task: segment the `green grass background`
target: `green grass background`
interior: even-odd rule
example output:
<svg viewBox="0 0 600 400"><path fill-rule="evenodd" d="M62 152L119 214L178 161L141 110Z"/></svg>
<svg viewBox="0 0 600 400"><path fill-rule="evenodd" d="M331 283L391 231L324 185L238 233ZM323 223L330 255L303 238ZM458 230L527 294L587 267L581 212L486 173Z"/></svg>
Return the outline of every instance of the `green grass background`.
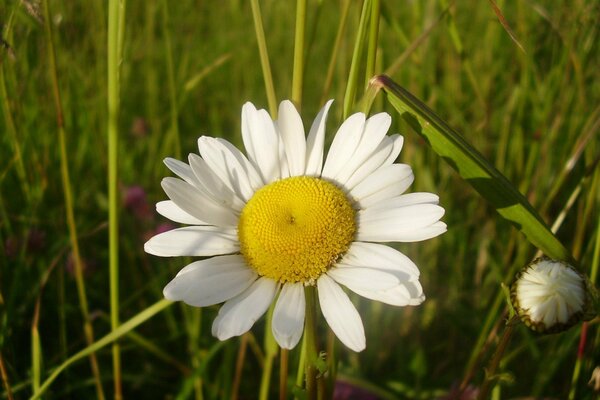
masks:
<svg viewBox="0 0 600 400"><path fill-rule="evenodd" d="M563 214L557 235L587 273L598 259L600 173L598 169L600 113L599 34L600 7L596 1L497 1L498 5L525 51L521 51L500 23L489 1L460 1L447 10L447 1L383 1L375 73L383 72L401 57L391 77L426 103L459 132L522 191L550 226ZM406 136L400 160L413 166L416 178L411 190L439 193L449 232L432 241L398 246L419 265L427 302L416 308L395 308L354 297L366 328L367 350L357 355L339 346L339 378L376 388L384 398L440 398L464 381L478 388L502 330L505 309L500 284L510 282L515 271L533 259L536 250L413 132L380 94L372 111L388 110L394 117L393 131ZM3 381L17 399L32 395L32 338L36 301L39 307L42 381L64 360L86 346L75 282L68 261L70 250L60 169L58 134L42 9L36 15L36 2L0 1L0 23L4 43L0 50L0 92L2 103L0 125L0 352L6 374ZM119 188L139 185L146 191L149 204L165 199L159 179L170 174L161 162L166 155L181 158L196 150L196 138L204 133L226 138L240 146L240 106L247 101L268 108L250 6L247 1L128 1L121 76ZM109 332L107 144L107 3L102 1L50 1L76 221L85 269L85 282L96 339ZM209 332L217 307L198 310L176 303L121 340L123 389L126 398L183 398L193 384L195 398L230 398L239 339L220 344ZM588 329L579 378L572 384L581 328L550 336L534 335L522 325L517 329L502 365L501 385L493 393L498 398L537 396L564 398L575 389L577 398L595 398L587 383L595 366L600 364L599 332L593 320ZM308 1L302 116L308 126L326 98L336 99L327 125L330 140L339 122L362 3L352 1L330 90L323 89L344 1ZM124 205L120 211L120 319L124 322L162 298L162 288L187 261L156 258L143 253L143 242L165 220L154 213L141 218ZM278 101L291 97L295 2L261 1L262 15ZM83 359L60 375L43 398L93 398L96 394L88 361ZM260 375L264 318L255 325L243 371L240 398L257 398ZM109 346L97 352L104 391L112 398L112 360ZM291 383L299 350L290 352ZM321 343L324 348L325 326L321 320ZM274 374L271 394L278 393ZM0 396L9 396L5 385Z"/></svg>

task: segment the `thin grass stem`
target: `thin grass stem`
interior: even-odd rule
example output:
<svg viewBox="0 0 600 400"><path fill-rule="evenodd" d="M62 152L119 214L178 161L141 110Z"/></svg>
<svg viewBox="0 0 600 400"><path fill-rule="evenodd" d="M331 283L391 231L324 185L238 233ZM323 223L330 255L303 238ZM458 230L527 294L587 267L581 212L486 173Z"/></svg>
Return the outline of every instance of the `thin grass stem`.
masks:
<svg viewBox="0 0 600 400"><path fill-rule="evenodd" d="M348 16L350 7L350 0L343 0L340 20L335 40L334 45L331 51L331 56L323 89L321 100L321 104L325 103L328 98L332 83L335 69L341 47L345 29L347 25Z"/></svg>
<svg viewBox="0 0 600 400"><path fill-rule="evenodd" d="M361 84L359 79L360 63L361 63L367 26L371 8L371 0L365 0L362 10L354 47L352 59L344 98L343 109L343 119L347 118L350 114L354 105L354 102L358 86Z"/></svg>
<svg viewBox="0 0 600 400"><path fill-rule="evenodd" d="M277 119L277 104L276 97L271 70L265 36L262 21L262 17L260 7L258 0L251 0L251 5L256 37L258 45L263 76L268 103L269 107L269 111L273 119Z"/></svg>
<svg viewBox="0 0 600 400"><path fill-rule="evenodd" d="M374 76L377 56L378 41L379 27L379 23L381 8L380 0L372 0L370 18L368 38L367 57L365 71L365 82L368 82Z"/></svg>
<svg viewBox="0 0 600 400"><path fill-rule="evenodd" d="M4 359L1 352L0 353L0 377L1 377L6 396L8 400L14 400L14 399L11 386L9 380L4 361Z"/></svg>
<svg viewBox="0 0 600 400"><path fill-rule="evenodd" d="M239 389L242 377L243 367L245 360L249 337L251 335L248 333L244 333L241 338L236 361L234 379L232 384L231 395L231 400L237 400L239 393Z"/></svg>
<svg viewBox="0 0 600 400"><path fill-rule="evenodd" d="M123 39L125 24L125 0L109 0L108 7L108 41L107 45L108 95L108 119L107 124L108 146L108 178L109 228L108 232L109 240L109 275L111 328L114 332L119 326L119 234L118 163L119 132L118 126L120 107L120 63L122 55ZM115 342L112 347L114 397L118 400L122 399L121 372L121 360L119 343Z"/></svg>
<svg viewBox="0 0 600 400"><path fill-rule="evenodd" d="M292 88L292 99L299 111L301 109L302 99L302 94L304 75L304 47L306 23L306 0L297 0L295 36L293 69Z"/></svg>
<svg viewBox="0 0 600 400"><path fill-rule="evenodd" d="M169 95L170 115L170 127L169 131L174 148L175 157L179 159L181 156L181 149L179 128L178 121L178 108L176 90L173 54L169 24L169 2L162 0L163 18L163 28L165 43L165 47L167 71L167 78Z"/></svg>
<svg viewBox="0 0 600 400"><path fill-rule="evenodd" d="M53 97L55 105L59 142L61 166L61 176L66 215L75 273L76 283L81 313L84 321L84 336L89 347L94 341L94 333L89 317L89 310L83 273L83 265L79 247L79 238L76 226L74 212L71 183L69 171L62 102L58 82L54 41L52 29L50 10L48 0L44 0L43 4L44 10L44 23L49 59L49 70L52 83ZM98 399L104 399L104 395L98 363L94 352L90 352L89 357Z"/></svg>

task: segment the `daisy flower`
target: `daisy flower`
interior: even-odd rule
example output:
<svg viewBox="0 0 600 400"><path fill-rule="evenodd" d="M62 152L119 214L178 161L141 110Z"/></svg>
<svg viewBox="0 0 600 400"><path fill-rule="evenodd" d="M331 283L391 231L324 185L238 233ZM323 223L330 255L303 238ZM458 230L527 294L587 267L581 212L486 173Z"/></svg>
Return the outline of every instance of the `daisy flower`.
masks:
<svg viewBox="0 0 600 400"><path fill-rule="evenodd" d="M511 300L516 312L524 323L532 329L541 333L546 332L551 333L565 330L584 319L590 319L588 311L591 303L586 280L584 276L567 263L550 259L546 257L542 257L535 260L518 273L511 289Z"/></svg>
<svg viewBox="0 0 600 400"><path fill-rule="evenodd" d="M189 225L154 236L145 245L145 252L160 256L191 256L208 257L185 266L164 289L165 298L201 307L224 303L212 325L212 333L221 340L246 333L276 300L272 322L272 333L280 346L291 350L302 336L305 314L305 286L315 285L322 314L337 337L350 349L361 352L365 347L364 328L359 314L341 285L363 297L397 306L418 305L424 300L417 266L401 252L379 242L414 242L436 237L447 229L440 220L445 210L438 205L438 196L430 193L403 194L413 181L413 172L407 164L394 164L404 140L400 135L386 136L392 118L384 112L368 118L362 113L351 115L339 128L325 158L324 153L325 123L332 100L319 112L306 138L301 118L291 101L283 101L279 108L279 120L273 121L267 112L247 102L243 107L241 132L246 155L225 139L203 136L198 139L199 155L189 154L188 164L168 157L164 164L180 178L163 178L162 187L170 199L157 203L157 212L173 221Z"/></svg>

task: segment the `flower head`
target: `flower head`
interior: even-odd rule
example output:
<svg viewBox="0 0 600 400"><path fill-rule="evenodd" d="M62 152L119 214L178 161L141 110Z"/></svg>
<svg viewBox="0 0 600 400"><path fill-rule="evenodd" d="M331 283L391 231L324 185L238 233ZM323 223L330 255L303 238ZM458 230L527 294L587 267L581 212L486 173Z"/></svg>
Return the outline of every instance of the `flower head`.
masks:
<svg viewBox="0 0 600 400"><path fill-rule="evenodd" d="M265 110L258 110L249 102L242 107L242 135L246 156L227 140L202 136L198 141L200 155L190 154L187 163L168 158L165 163L179 178L165 177L161 185L170 199L157 203L157 211L173 221L189 225L154 236L145 245L146 252L161 256L189 256L212 257L190 263L164 289L164 297L200 307L225 302L212 326L212 333L222 340L246 333L276 298L272 324L274 337L282 348L294 348L302 334L305 312L305 286L316 285L321 310L330 327L345 345L356 352L365 348L365 336L361 317L340 284L363 297L398 306L417 305L424 300L418 269L412 261L397 250L376 242L409 242L429 239L444 232L447 226L439 220L445 211L438 204L438 197L430 193L403 194L414 179L411 168L404 164L394 164L404 141L400 135L386 136L392 120L388 114L380 113L367 119L361 112L351 116L339 127L326 158L324 154L325 122L331 101L319 112L306 138L300 116L290 101L283 101L279 109L279 119L274 122Z"/></svg>
<svg viewBox="0 0 600 400"><path fill-rule="evenodd" d="M546 332L550 333L565 330L583 319L590 304L590 300L585 277L571 266L564 262L552 260L546 257L542 257L535 260L521 271L517 276L511 288L511 299L514 307L521 320L532 329L539 332Z"/></svg>

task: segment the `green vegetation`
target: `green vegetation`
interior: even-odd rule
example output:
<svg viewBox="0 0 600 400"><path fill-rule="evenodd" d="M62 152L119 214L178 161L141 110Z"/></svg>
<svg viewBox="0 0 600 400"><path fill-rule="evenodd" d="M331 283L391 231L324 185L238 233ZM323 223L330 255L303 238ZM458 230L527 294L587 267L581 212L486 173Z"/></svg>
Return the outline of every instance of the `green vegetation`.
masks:
<svg viewBox="0 0 600 400"><path fill-rule="evenodd" d="M225 138L241 147L240 110L247 100L266 110L287 97L300 104L306 126L328 98L335 99L328 122L329 140L345 114L358 110L387 111L393 116L392 131L405 135L400 160L411 165L416 177L411 190L439 193L449 232L429 242L397 246L419 266L427 300L418 307L396 308L353 296L366 329L367 349L358 355L339 345L336 349L338 379L375 393L382 399L424 399L468 397L486 381L485 371L501 340L508 314L505 288L518 270L543 251L549 256L570 260L595 283L600 262L600 72L600 7L593 1L558 2L547 0L499 1L308 1L306 5L285 1L62 1L6 0L0 3L0 314L0 398L27 398L44 390L43 399L112 397L122 388L123 398L257 398L262 384L263 396L278 397L280 365L289 361L288 395L294 394L301 346L280 357L261 319L249 334L220 343L209 331L218 307L199 309L163 300L162 288L188 260L156 258L143 252L143 243L168 221L154 212L153 203L165 199L159 180L170 173L161 161L168 156L183 159L197 150L197 138L204 133ZM537 397L590 399L597 397L588 383L600 357L597 319L559 334L541 336L518 324L493 376L487 376L493 398ZM328 336L324 320L317 314L317 349L326 349ZM393 81L378 79L384 90L366 89L372 75L386 73ZM261 17L265 41L254 23Z"/></svg>

